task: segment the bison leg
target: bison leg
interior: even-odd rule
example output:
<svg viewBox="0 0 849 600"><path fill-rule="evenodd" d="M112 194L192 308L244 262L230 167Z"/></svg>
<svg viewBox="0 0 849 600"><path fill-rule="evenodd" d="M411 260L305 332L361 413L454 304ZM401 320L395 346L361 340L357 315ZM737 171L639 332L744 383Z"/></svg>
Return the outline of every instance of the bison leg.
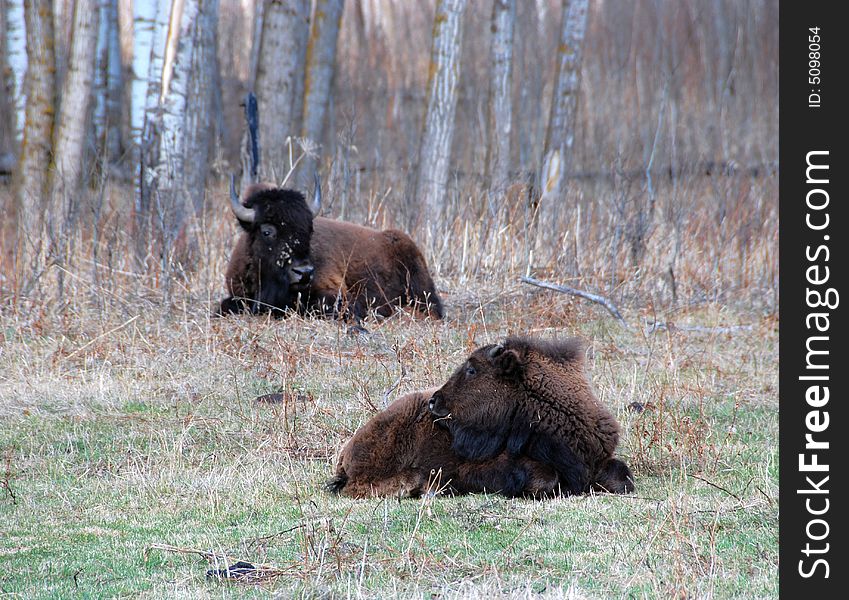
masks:
<svg viewBox="0 0 849 600"><path fill-rule="evenodd" d="M248 312L248 308L245 301L242 299L238 299L232 296L229 296L221 301L219 307L217 314L219 316L225 316L231 314L238 314L244 312Z"/></svg>
<svg viewBox="0 0 849 600"><path fill-rule="evenodd" d="M353 498L390 497L404 498L409 497L418 497L429 491L427 480L416 473L403 473L395 476L374 480L354 477L348 478L342 484L342 478L337 475L326 484L331 492L338 493Z"/></svg>
<svg viewBox="0 0 849 600"><path fill-rule="evenodd" d="M554 469L526 458L511 458L504 453L495 459L478 463L466 463L460 466L458 479L454 486L461 492L479 492L486 491L499 493L508 497L532 496L545 496L554 494L559 486L559 479Z"/></svg>
<svg viewBox="0 0 849 600"><path fill-rule="evenodd" d="M564 442L546 435L538 435L531 440L527 449L527 455L532 459L553 467L561 479L561 487L564 492L570 494L580 494L586 492L590 483L587 465L577 457L571 449Z"/></svg>

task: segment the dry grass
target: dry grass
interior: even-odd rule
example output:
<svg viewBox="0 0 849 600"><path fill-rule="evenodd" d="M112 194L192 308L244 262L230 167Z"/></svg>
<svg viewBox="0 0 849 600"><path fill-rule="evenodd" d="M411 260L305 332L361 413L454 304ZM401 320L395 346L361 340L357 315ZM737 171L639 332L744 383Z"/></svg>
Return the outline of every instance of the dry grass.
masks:
<svg viewBox="0 0 849 600"><path fill-rule="evenodd" d="M235 229L224 210L209 218L190 269L164 264L151 251L145 271L133 264L121 211L121 190L114 190L99 227L96 252L84 227L67 258L61 298L46 277L39 295L17 296L12 278L4 281L0 355L0 589L22 597L74 594L154 596L265 595L351 597L421 596L454 597L765 597L777 595L777 229L775 180L697 178L659 187L652 231L636 263L626 229L616 227L636 204L616 201L618 188L588 185L570 190L568 207L543 206L536 225L523 204L474 198L449 210L448 235L432 239L425 224L411 231L427 251L450 318L440 323L404 315L369 323L370 335L351 337L343 323L305 319L211 318ZM536 502L481 496L403 501L353 501L331 497L322 490L340 446L356 427L398 394L441 382L474 346L517 332L539 335L582 335L591 342L590 372L599 397L613 409L626 429L620 453L634 467L639 493L629 497L596 496ZM532 275L610 295L632 327L624 329L600 307L518 283L530 267ZM252 583L205 580L206 569L224 567L224 556L264 566L273 575ZM349 206L349 219L388 227L404 218L375 192L360 206ZM211 560L175 553L171 549L200 549ZM211 190L216 206L226 206L223 187ZM273 393L275 403L254 400ZM668 273L673 264L675 297Z"/></svg>

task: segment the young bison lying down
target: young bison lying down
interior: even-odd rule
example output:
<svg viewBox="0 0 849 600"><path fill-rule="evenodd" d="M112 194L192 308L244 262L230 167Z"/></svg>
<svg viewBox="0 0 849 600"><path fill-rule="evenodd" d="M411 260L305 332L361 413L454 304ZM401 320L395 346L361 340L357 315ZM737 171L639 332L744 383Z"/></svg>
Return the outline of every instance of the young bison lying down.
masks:
<svg viewBox="0 0 849 600"><path fill-rule="evenodd" d="M584 372L584 353L582 343L574 339L547 341L511 337L502 344L484 346L474 351L467 360L431 398L429 405L436 422L450 431L453 449L460 458L471 461L484 461L497 457L527 457L556 469L563 493L584 493L591 489L616 493L628 493L635 489L632 473L625 463L612 457L620 436L620 427L612 414L597 399Z"/></svg>
<svg viewBox="0 0 849 600"><path fill-rule="evenodd" d="M504 452L482 460L464 460L451 447L451 439L447 429L435 425L427 405L436 388L408 394L396 400L360 428L342 449L335 476L326 484L330 491L357 498L383 496L416 497L430 492L455 493L493 492L509 496L539 496L553 494L559 489L559 479L554 469L525 457L510 457Z"/></svg>

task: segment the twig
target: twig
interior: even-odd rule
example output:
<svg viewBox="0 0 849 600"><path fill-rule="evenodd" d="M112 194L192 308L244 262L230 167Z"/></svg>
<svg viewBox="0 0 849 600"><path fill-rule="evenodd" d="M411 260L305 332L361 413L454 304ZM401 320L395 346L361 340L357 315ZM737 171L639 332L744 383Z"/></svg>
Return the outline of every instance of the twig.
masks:
<svg viewBox="0 0 849 600"><path fill-rule="evenodd" d="M135 321L139 315L135 315L123 323L97 336L76 350L70 353L63 358L66 360L74 356L102 338L111 334L125 327Z"/></svg>
<svg viewBox="0 0 849 600"><path fill-rule="evenodd" d="M225 561L232 560L236 558L225 554L192 548L180 547L167 544L155 543L146 548L145 553L146 554L151 550L160 550L180 554L196 554L202 556L208 560L221 560Z"/></svg>
<svg viewBox="0 0 849 600"><path fill-rule="evenodd" d="M243 562L222 552L214 552L193 548L173 546L173 545L156 543L149 546L145 549L145 555L151 550L160 550L180 554L196 554L202 556L212 563L223 562L224 564L235 563L232 567L217 570L217 573L229 572L231 568L238 567L239 571L234 570L234 575L233 579L244 582L259 582L286 575L294 575L293 569L286 570L269 565Z"/></svg>
<svg viewBox="0 0 849 600"><path fill-rule="evenodd" d="M605 309L627 329L630 328L615 305L606 297L563 285L554 284L526 276L522 276L520 280L524 283L551 290L580 297L602 305Z"/></svg>
<svg viewBox="0 0 849 600"><path fill-rule="evenodd" d="M706 479L696 475L690 474L690 476L707 484L717 489L726 493L734 498L739 502L742 502L741 498L736 494L725 488Z"/></svg>
<svg viewBox="0 0 849 600"><path fill-rule="evenodd" d="M12 505L17 505L17 497L11 486L12 472L11 468L12 460L12 450L10 447L6 457L6 465L3 479L0 482L0 488L5 489L12 501Z"/></svg>
<svg viewBox="0 0 849 600"><path fill-rule="evenodd" d="M646 333L651 334L661 330L692 332L711 333L717 334L732 333L738 331L749 331L753 329L753 325L742 325L722 326L718 327L678 325L673 323L659 322L655 322L646 327Z"/></svg>

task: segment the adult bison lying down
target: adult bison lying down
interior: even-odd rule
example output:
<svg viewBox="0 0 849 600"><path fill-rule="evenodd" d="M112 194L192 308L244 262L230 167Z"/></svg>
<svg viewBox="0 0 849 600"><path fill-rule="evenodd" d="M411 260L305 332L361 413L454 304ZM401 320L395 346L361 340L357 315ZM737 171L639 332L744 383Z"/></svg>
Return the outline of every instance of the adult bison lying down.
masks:
<svg viewBox="0 0 849 600"><path fill-rule="evenodd" d="M328 482L328 488L333 492L357 498L383 496L416 497L429 492L468 493L485 491L512 496L526 495L531 496L552 494L558 490L559 479L554 469L525 457L512 457L502 452L482 460L464 460L452 449L450 436L447 430L436 425L428 409L428 402L436 388L408 394L396 400L360 428L342 449L334 478Z"/></svg>
<svg viewBox="0 0 849 600"><path fill-rule="evenodd" d="M300 192L263 184L249 185L240 201L231 180L231 207L243 231L236 245L226 271L226 283L230 295L221 302L220 314L248 311L281 314L288 309L319 312L326 315L349 316L359 321L371 310L388 317L398 306L412 306L437 318L443 317L442 306L423 255L409 236L401 231L393 229L382 231L341 221L314 216L320 207L320 193L317 185L312 210Z"/></svg>
<svg viewBox="0 0 849 600"><path fill-rule="evenodd" d="M556 469L563 493L584 493L591 489L627 494L635 489L632 473L625 463L612 457L620 436L620 427L611 413L596 398L585 375L583 345L579 340L545 341L513 337L500 344L485 346L474 351L465 362L430 399L429 408L437 423L450 431L453 449L459 457L472 461L484 461L497 457L526 457Z"/></svg>

